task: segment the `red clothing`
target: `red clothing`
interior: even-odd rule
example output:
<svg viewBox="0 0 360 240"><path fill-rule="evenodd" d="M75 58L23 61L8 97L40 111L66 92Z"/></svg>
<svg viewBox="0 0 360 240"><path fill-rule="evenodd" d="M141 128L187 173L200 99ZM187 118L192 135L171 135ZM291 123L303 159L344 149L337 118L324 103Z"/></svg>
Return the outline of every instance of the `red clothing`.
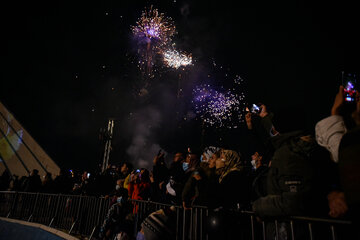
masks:
<svg viewBox="0 0 360 240"><path fill-rule="evenodd" d="M130 181L128 188L129 195L131 199L138 200L148 200L148 199L150 196L150 187L151 187L150 183L146 182L135 183L131 182ZM133 212L135 215L138 211L138 204L135 203L134 205Z"/></svg>
<svg viewBox="0 0 360 240"><path fill-rule="evenodd" d="M148 197L150 197L150 187L151 187L150 183L146 182L135 183L131 182L128 187L128 189L129 195L131 199L140 200L148 200Z"/></svg>

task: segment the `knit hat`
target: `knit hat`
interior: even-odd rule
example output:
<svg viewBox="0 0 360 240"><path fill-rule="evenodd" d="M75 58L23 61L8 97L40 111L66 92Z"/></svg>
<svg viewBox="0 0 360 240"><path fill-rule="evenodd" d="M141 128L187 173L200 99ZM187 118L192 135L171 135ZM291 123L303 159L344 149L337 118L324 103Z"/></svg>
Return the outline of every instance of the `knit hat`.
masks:
<svg viewBox="0 0 360 240"><path fill-rule="evenodd" d="M159 210L152 213L144 220L142 224L142 228L144 232L145 239L148 240L164 240L173 239L175 238L174 231L175 225L172 216L165 214L164 209Z"/></svg>

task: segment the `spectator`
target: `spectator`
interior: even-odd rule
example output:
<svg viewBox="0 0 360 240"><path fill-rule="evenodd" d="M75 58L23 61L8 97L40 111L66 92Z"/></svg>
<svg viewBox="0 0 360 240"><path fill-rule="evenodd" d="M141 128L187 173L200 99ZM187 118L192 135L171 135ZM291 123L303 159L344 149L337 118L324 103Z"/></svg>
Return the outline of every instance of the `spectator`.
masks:
<svg viewBox="0 0 360 240"><path fill-rule="evenodd" d="M153 177L152 186L152 199L155 201L164 202L165 200L166 184L168 181L169 176L169 172L166 166L164 159L164 153L160 152L159 153L158 155L154 157L153 162L154 166L153 164L152 179Z"/></svg>
<svg viewBox="0 0 360 240"><path fill-rule="evenodd" d="M127 162L123 163L120 170L121 174L119 178L124 179L124 188L128 189L130 181L130 175L133 170L133 167L131 163Z"/></svg>
<svg viewBox="0 0 360 240"><path fill-rule="evenodd" d="M128 192L131 199L140 200L148 200L150 197L150 188L151 186L150 181L149 172L147 169L143 168L138 170L140 171L133 171L133 172L130 177L130 182L128 188Z"/></svg>
<svg viewBox="0 0 360 240"><path fill-rule="evenodd" d="M339 163L340 177L341 183L344 193L344 197L349 208L350 217L354 222L355 224L359 225L358 217L360 212L360 147L360 95L357 91L356 100L356 110L352 112L352 116L356 126L348 131L342 138L340 143L339 152ZM346 211L344 208L343 211L340 210L340 212Z"/></svg>
<svg viewBox="0 0 360 240"><path fill-rule="evenodd" d="M11 191L21 191L21 183L19 179L19 176L14 174L13 177Z"/></svg>
<svg viewBox="0 0 360 240"><path fill-rule="evenodd" d="M102 225L100 229L99 236L100 239L114 239L115 235L121 235L123 238L120 239L132 239L133 233L133 219L131 213L131 206L127 200L128 196L126 192L117 192L115 196L117 201L110 207Z"/></svg>
<svg viewBox="0 0 360 240"><path fill-rule="evenodd" d="M244 167L239 155L236 151L230 150L222 150L220 157L216 159L216 170L219 177L219 184L217 193L219 197L218 201L218 205L228 209L231 208L235 208L239 206L240 203L240 207L245 207L249 204L250 196L249 194L250 192L248 180Z"/></svg>
<svg viewBox="0 0 360 240"><path fill-rule="evenodd" d="M5 191L9 190L11 180L11 175L7 169L5 169L0 178L0 191Z"/></svg>
<svg viewBox="0 0 360 240"><path fill-rule="evenodd" d="M38 173L38 170L34 168L30 175L27 179L25 185L24 191L29 192L40 192L42 184L41 179Z"/></svg>
<svg viewBox="0 0 360 240"><path fill-rule="evenodd" d="M68 171L64 170L66 169L61 169L60 172L59 176L56 177L54 181L55 188L55 192L65 194L71 193L70 192L73 186L73 183L69 174L70 172L71 174L72 170Z"/></svg>
<svg viewBox="0 0 360 240"><path fill-rule="evenodd" d="M177 152L174 156L172 163L170 164L169 171L169 180L167 184L166 185L166 202L169 202L173 204L180 204L181 202L181 197L184 185L185 172L183 169L183 162L184 160L183 153L179 152Z"/></svg>
<svg viewBox="0 0 360 240"><path fill-rule="evenodd" d="M251 200L253 201L259 198L259 197L263 197L267 195L266 188L266 183L268 168L269 167L264 164L263 163L263 154L259 154L259 152L255 152L251 157L252 171L250 178L251 178L252 195Z"/></svg>
<svg viewBox="0 0 360 240"><path fill-rule="evenodd" d="M339 171L342 189L336 191L332 191L328 196L330 210L329 215L332 217L339 217L343 216L348 212L348 208L351 208L350 216L355 222L359 212L360 200L360 196L359 192L360 188L359 181L359 145L360 107L359 92L356 92L356 99L355 104L345 102L344 87L340 86L331 109L331 115L317 123L316 128L316 133L317 141L320 145L325 147L331 154L332 160L337 163L339 163Z"/></svg>
<svg viewBox="0 0 360 240"><path fill-rule="evenodd" d="M49 171L44 177L44 179L42 183L42 192L49 193L54 193L55 189L54 188L54 182L52 178L52 175Z"/></svg>
<svg viewBox="0 0 360 240"><path fill-rule="evenodd" d="M188 179L184 187L182 195L183 207L187 209L195 205L201 206L205 206L214 207L216 204L216 198L217 192L213 190L216 189L217 183L217 178L215 174L215 160L219 157L220 153L219 148L212 147L210 148L206 148L203 154L202 161L198 170L193 171L193 175Z"/></svg>
<svg viewBox="0 0 360 240"><path fill-rule="evenodd" d="M183 169L185 173L185 177L184 178L186 182L190 176L191 178L193 172L199 168L200 164L200 160L197 154L193 153L188 153L185 159L185 160L182 165L183 165Z"/></svg>
<svg viewBox="0 0 360 240"><path fill-rule="evenodd" d="M145 219L141 225L141 230L139 231L136 239L138 240L142 239L149 240L170 240L175 239L176 220L175 209L171 207L169 209L163 210L163 209L156 211L152 213Z"/></svg>
<svg viewBox="0 0 360 240"><path fill-rule="evenodd" d="M280 134L272 139L274 145L275 151L268 174L267 181L267 195L256 200L253 204L253 210L258 214L262 216L276 216L301 215L306 213L310 213L314 214L313 210L317 208L319 199L324 197L319 196L320 191L327 186L322 186L322 189L316 189L317 184L315 175L317 168L313 165L321 165L320 162L326 162L327 156L316 143L312 136L300 131L284 134ZM325 163L322 169L327 169Z"/></svg>

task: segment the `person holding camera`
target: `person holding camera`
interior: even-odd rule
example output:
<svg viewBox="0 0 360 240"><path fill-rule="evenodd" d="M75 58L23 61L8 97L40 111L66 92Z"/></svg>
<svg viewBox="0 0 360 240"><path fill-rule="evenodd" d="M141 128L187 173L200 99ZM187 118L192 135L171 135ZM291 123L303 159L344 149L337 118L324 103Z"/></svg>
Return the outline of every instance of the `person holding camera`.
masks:
<svg viewBox="0 0 360 240"><path fill-rule="evenodd" d="M151 186L150 181L149 172L146 168L142 168L133 171L130 176L130 182L128 188L129 195L131 199L138 200L148 200L150 197L150 192Z"/></svg>
<svg viewBox="0 0 360 240"><path fill-rule="evenodd" d="M360 156L360 95L357 90L354 101L347 101L344 87L340 86L332 107L330 116L320 121L316 125L316 139L319 144L327 149L331 153L331 157L334 162L338 164L341 187L342 189L336 191L332 191L328 196L329 206L330 210L329 215L335 218L343 216L347 214L356 222L360 207Z"/></svg>

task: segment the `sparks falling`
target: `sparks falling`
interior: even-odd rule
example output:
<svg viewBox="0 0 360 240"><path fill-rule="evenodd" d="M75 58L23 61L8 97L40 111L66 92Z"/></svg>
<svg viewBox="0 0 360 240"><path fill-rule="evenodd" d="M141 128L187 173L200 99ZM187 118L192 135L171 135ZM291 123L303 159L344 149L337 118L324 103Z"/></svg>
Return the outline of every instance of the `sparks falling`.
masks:
<svg viewBox="0 0 360 240"><path fill-rule="evenodd" d="M176 31L174 24L171 18L167 17L162 13L159 13L158 9L154 9L152 5L149 9L145 9L142 13L141 18L137 21L137 25L132 27L132 31L134 35L140 38L144 38L148 41L156 40L162 45L169 43L174 35L175 35Z"/></svg>
<svg viewBox="0 0 360 240"><path fill-rule="evenodd" d="M171 18L167 17L162 13L159 13L159 11L151 6L149 9L145 9L142 13L141 18L137 22L136 26L131 27L132 31L138 46L138 53L140 58L138 64L139 67L146 77L146 78L150 79L154 77L153 71L153 67L156 63L156 59L157 55L162 55L165 48L171 44L172 38L176 33L175 26Z"/></svg>
<svg viewBox="0 0 360 240"><path fill-rule="evenodd" d="M189 54L181 53L175 50L168 50L163 53L164 58L164 62L168 67L177 69L182 66L184 67L192 64L192 58L191 54Z"/></svg>
<svg viewBox="0 0 360 240"><path fill-rule="evenodd" d="M196 114L202 119L204 123L208 126L231 128L238 128L239 123L243 121L243 115L245 108L245 94L237 88L242 86L243 81L240 76L237 75L233 80L234 87L231 89L225 89L221 87L217 89L213 88L210 84L204 84L197 86L193 89L193 102Z"/></svg>

